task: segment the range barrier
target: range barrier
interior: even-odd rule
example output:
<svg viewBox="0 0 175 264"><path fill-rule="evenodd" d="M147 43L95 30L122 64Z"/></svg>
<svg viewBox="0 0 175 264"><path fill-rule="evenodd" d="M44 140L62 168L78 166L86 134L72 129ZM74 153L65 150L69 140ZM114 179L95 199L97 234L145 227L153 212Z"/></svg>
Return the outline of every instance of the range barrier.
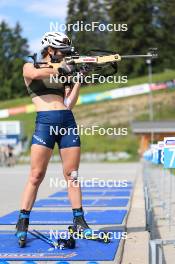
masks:
<svg viewBox="0 0 175 264"><path fill-rule="evenodd" d="M156 144L151 145L149 150L144 153L144 160L142 161L143 169L144 192L146 213L146 223L147 229L150 233L150 264L164 264L165 259L164 256L164 251L163 247L170 244L175 245L175 239L167 239L159 238L158 228L163 226L168 230L169 235L175 223L174 215L175 209L175 195L173 192L175 185L175 175L173 174L173 170L175 167L175 137L167 137L162 141Z"/></svg>
<svg viewBox="0 0 175 264"><path fill-rule="evenodd" d="M150 262L148 263L159 264L163 264L165 263L164 259L163 250L163 246L167 245L171 245L170 244L175 246L175 240L168 240L157 239L153 240L150 240L150 254L149 258Z"/></svg>

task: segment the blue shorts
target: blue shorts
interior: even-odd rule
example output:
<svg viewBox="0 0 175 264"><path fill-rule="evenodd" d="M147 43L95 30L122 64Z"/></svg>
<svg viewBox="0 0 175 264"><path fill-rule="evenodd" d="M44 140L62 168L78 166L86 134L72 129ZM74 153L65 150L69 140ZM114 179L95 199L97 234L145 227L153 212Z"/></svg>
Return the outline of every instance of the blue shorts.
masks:
<svg viewBox="0 0 175 264"><path fill-rule="evenodd" d="M73 114L71 110L55 110L51 111L43 111L37 112L36 123L35 131L32 137L32 144L35 144L44 146L53 149L55 145L55 141L57 143L59 148L78 147L80 146L80 138L78 134L78 131L76 123Z"/></svg>

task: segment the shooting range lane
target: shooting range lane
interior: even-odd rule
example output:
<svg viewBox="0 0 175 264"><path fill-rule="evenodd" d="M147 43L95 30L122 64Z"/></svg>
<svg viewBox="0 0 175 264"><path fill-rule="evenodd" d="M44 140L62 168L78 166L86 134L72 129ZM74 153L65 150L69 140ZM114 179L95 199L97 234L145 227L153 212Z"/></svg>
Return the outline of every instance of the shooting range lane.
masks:
<svg viewBox="0 0 175 264"><path fill-rule="evenodd" d="M83 207L121 207L125 207L128 205L129 199L125 198L121 198L105 199L96 198L94 199L89 199L83 200ZM50 208L57 207L61 207L65 206L66 207L71 206L69 200L67 199L60 199L62 200L54 199L45 199L37 201L34 205L34 209L36 207L45 207Z"/></svg>
<svg viewBox="0 0 175 264"><path fill-rule="evenodd" d="M61 260L84 261L97 261L102 260L110 261L114 260L116 252L118 249L122 234L120 230L115 230L115 236L119 239L113 239L110 244L100 243L96 241L91 241L83 239L77 240L76 247L75 249L67 249L63 250L55 249L43 241L38 239L34 237L30 234L28 236L28 240L27 247L23 248L17 247L16 243L16 239L12 231L0 231L0 261L9 260L17 261L21 260L26 260L30 261L35 260L41 260L46 261L53 260L57 261ZM43 234L49 236L49 231L42 231Z"/></svg>
<svg viewBox="0 0 175 264"><path fill-rule="evenodd" d="M108 190L98 191L92 191L88 190L90 191L82 191L82 195L84 196L91 197L99 196L99 197L103 196L107 196L116 197L116 196L123 197L130 197L131 193L131 191L122 191L124 190L119 191L121 190L117 191L119 190L113 191L109 191L108 193ZM55 193L48 197L51 197L49 198L63 197L67 197L67 192L59 192Z"/></svg>
<svg viewBox="0 0 175 264"><path fill-rule="evenodd" d="M33 225L63 225L67 224L71 225L72 223L72 212L68 211L61 211L63 212L55 211L41 211L37 210L39 211L32 211L30 217L30 224ZM85 210L85 215L87 222L91 225L101 225L114 224L118 225L119 224L123 224L123 222L126 216L127 212L127 210L114 210L94 211L90 211L89 209L87 213ZM18 211L15 211L11 213L4 216L0 217L0 224L3 225L14 225L16 224L16 220L18 216Z"/></svg>
<svg viewBox="0 0 175 264"><path fill-rule="evenodd" d="M74 250L66 249L68 250L61 251L53 249L44 242L35 238L34 239L30 233L28 236L27 248L21 249L16 245L16 239L12 231L0 232L0 260L19 260L24 261L33 260L35 261L40 260L72 260L81 261L85 260L92 261L110 261L114 260L117 250L118 250L122 234L121 227L119 232L118 230L113 231L118 239L112 239L110 245L93 241L83 240L79 239ZM106 210L104 211L93 211L93 216L91 211L85 212L86 218L89 224L115 224L122 225L127 214L127 210ZM72 224L72 213L70 212L33 211L31 214L31 218L30 222L32 225L36 224L41 225L54 224ZM126 207L130 199L126 198L102 199L103 195L101 198L88 199L83 202L84 206L98 206L107 207L111 206L116 207ZM34 207L49 207L70 206L69 200L67 199L62 200L54 199L44 199L36 202ZM0 224L15 224L18 215L18 211L10 213L10 214L0 218ZM103 192L109 193L109 190L103 188ZM49 231L44 231L44 233L49 233ZM45 219L42 223L41 219ZM94 245L96 250L94 252ZM87 251L87 246L89 250Z"/></svg>
<svg viewBox="0 0 175 264"><path fill-rule="evenodd" d="M46 243L38 239L33 237L29 233L26 248L22 249L18 247L17 239L13 230L12 232L13 225L15 225L18 217L18 211L13 211L7 214L1 214L0 221L0 227L5 226L6 231L0 231L0 260L9 261L13 260L16 261L38 261L42 260L59 261L110 261L114 261L120 254L124 239L121 238L122 234L125 231L126 221L129 209L134 186L134 181L130 181L126 187L113 187L111 188L95 186L91 188L87 187L83 187L84 198L83 199L85 215L87 221L93 230L105 229L109 231L110 229L114 232L117 239L113 239L110 244L101 243L96 241L91 241L83 239L78 239L75 249L57 250L54 249ZM55 188L53 191L42 196L35 203L34 209L31 213L30 222L30 231L37 226L37 230L42 230L46 235L52 229L56 230L56 225L60 226L59 230L67 230L68 225L72 224L72 213L69 207L69 202L67 198L67 192L63 189L54 193ZM66 207L64 211L62 207ZM112 210L108 210L110 206Z"/></svg>

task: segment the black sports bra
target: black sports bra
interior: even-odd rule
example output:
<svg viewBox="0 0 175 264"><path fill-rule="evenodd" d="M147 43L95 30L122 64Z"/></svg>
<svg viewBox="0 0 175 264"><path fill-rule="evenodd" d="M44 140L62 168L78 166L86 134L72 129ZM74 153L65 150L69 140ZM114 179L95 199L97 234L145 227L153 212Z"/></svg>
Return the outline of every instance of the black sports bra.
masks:
<svg viewBox="0 0 175 264"><path fill-rule="evenodd" d="M48 78L41 80L32 80L31 84L27 87L28 92L29 94L32 98L38 96L50 94L60 95L58 96L64 97L65 89L65 85L63 83L53 82L55 81L51 82L50 83L50 79Z"/></svg>

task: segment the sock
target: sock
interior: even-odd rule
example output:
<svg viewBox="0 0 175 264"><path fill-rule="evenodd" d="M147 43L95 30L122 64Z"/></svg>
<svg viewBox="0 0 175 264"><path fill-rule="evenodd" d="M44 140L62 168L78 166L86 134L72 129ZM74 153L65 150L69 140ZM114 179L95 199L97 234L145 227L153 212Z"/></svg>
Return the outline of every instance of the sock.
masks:
<svg viewBox="0 0 175 264"><path fill-rule="evenodd" d="M20 213L19 218L29 218L30 214L31 211L28 211L23 209L19 211L21 212Z"/></svg>
<svg viewBox="0 0 175 264"><path fill-rule="evenodd" d="M74 218L75 217L82 216L84 215L83 209L81 206L80 208L74 209L72 209L73 213Z"/></svg>

